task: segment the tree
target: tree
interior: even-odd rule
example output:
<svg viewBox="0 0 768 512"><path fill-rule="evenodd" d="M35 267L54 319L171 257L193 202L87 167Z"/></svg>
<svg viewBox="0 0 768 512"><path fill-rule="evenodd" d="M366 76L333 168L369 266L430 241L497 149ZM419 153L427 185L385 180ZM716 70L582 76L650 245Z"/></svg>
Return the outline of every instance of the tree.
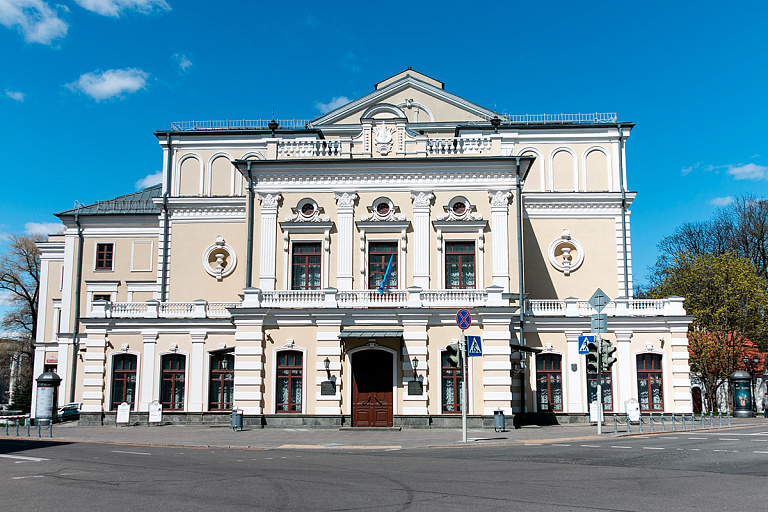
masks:
<svg viewBox="0 0 768 512"><path fill-rule="evenodd" d="M0 339L0 356L21 355L22 364L18 375L17 390L31 382L34 353L34 343L37 337L38 298L40 269L40 252L36 244L46 240L45 235L12 235L7 244L6 250L0 261L0 291L5 297L5 301L9 308L8 312L0 321L2 329L14 334Z"/></svg>
<svg viewBox="0 0 768 512"><path fill-rule="evenodd" d="M705 384L707 402L716 406L717 392L732 372L742 367L741 357L754 349L753 343L764 352L768 344L768 283L751 261L732 252L726 252L719 254L703 254L681 253L676 254L669 265L659 272L650 292L655 298L676 295L684 297L686 311L695 317L688 335L691 373Z"/></svg>

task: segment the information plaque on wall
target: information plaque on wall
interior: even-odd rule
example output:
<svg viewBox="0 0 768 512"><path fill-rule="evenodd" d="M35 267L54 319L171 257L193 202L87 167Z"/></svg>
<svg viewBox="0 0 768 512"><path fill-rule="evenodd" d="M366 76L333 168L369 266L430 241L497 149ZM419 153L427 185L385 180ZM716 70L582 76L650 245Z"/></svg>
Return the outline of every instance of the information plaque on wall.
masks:
<svg viewBox="0 0 768 512"><path fill-rule="evenodd" d="M408 395L423 395L423 385L421 381L413 380L408 382Z"/></svg>
<svg viewBox="0 0 768 512"><path fill-rule="evenodd" d="M336 395L335 383L336 382L328 380L321 382L321 395Z"/></svg>

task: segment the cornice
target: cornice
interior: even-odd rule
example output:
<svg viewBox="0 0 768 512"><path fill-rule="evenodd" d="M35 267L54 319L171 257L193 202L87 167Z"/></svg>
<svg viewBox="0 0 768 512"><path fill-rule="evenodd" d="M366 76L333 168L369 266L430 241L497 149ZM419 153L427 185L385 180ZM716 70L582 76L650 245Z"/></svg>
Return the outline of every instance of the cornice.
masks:
<svg viewBox="0 0 768 512"><path fill-rule="evenodd" d="M523 192L523 199L524 216L530 218L540 218L569 216L613 218L621 212L622 197L620 192L570 192L566 193L552 192ZM635 191L626 194L626 200L627 206L631 205L636 195Z"/></svg>

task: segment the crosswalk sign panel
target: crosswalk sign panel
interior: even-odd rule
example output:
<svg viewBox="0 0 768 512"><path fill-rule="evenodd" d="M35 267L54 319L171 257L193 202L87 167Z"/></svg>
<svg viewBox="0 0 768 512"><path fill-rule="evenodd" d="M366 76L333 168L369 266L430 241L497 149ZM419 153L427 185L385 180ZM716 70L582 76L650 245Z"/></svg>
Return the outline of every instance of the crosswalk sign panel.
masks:
<svg viewBox="0 0 768 512"><path fill-rule="evenodd" d="M467 356L470 357L482 356L481 336L467 336Z"/></svg>
<svg viewBox="0 0 768 512"><path fill-rule="evenodd" d="M579 354L588 354L589 352L587 344L595 341L595 337L591 335L587 336L579 336L578 340Z"/></svg>

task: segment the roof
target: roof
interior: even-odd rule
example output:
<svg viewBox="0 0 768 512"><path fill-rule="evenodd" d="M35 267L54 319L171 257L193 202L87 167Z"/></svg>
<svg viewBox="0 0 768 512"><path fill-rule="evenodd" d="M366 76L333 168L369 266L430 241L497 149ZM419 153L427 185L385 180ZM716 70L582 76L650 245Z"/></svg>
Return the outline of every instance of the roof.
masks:
<svg viewBox="0 0 768 512"><path fill-rule="evenodd" d="M343 339L346 338L364 338L368 339L379 338L402 338L403 334L403 330L356 330L350 329L348 330L344 330L340 332L339 337Z"/></svg>
<svg viewBox="0 0 768 512"><path fill-rule="evenodd" d="M151 214L156 215L160 213L152 200L161 196L162 188L160 184L143 189L140 191L87 205L82 205L54 214L59 217L78 214L81 215L104 215L127 214Z"/></svg>

